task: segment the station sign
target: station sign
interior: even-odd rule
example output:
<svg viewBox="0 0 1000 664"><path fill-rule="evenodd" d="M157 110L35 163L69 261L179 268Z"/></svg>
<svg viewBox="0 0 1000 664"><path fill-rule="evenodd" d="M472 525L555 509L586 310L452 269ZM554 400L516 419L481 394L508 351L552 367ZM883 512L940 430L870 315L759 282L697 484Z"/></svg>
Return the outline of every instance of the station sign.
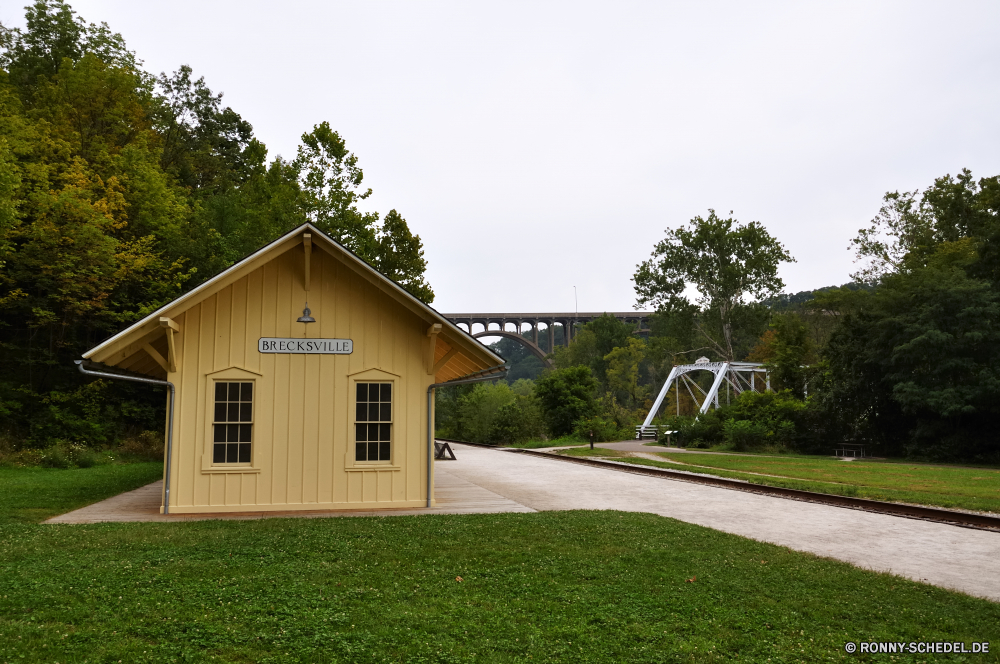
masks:
<svg viewBox="0 0 1000 664"><path fill-rule="evenodd" d="M353 339L306 339L284 338L260 338L258 342L258 352L263 353L302 354L351 354L353 350Z"/></svg>

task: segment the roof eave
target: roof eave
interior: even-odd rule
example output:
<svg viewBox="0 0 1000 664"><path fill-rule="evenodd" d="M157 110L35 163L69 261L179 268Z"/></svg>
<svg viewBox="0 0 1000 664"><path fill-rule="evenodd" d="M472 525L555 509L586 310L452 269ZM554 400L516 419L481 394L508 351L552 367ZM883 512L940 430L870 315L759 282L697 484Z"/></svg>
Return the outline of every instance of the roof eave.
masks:
<svg viewBox="0 0 1000 664"><path fill-rule="evenodd" d="M453 323L432 307L418 299L395 282L381 274L361 258L310 223L306 222L242 259L190 291L167 303L140 320L84 353L83 358L89 359L113 346L160 317L171 313L182 304L193 299L242 270L252 263L286 243L295 241L298 235L306 231L315 232L316 239L327 243L352 259L356 266L374 278L375 283L385 286L415 313L427 315L434 322L457 334L457 338L468 351L485 354L487 362L505 363L503 358Z"/></svg>

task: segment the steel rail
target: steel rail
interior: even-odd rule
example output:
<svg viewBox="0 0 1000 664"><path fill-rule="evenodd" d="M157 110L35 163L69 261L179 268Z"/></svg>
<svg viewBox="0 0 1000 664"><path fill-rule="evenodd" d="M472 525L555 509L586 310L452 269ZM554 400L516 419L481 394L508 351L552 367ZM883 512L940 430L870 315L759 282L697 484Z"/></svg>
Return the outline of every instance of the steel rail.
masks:
<svg viewBox="0 0 1000 664"><path fill-rule="evenodd" d="M534 450L507 448L508 451L638 474L713 486L803 501L932 521L995 531L1000 530L1000 517L954 511L946 509L888 502L763 485L737 480L626 463L566 456Z"/></svg>

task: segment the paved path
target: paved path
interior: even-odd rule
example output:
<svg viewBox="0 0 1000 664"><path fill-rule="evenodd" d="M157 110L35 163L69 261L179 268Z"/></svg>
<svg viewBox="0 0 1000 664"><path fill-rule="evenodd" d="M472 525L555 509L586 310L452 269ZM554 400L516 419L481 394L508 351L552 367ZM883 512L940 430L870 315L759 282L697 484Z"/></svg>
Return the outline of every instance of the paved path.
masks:
<svg viewBox="0 0 1000 664"><path fill-rule="evenodd" d="M533 512L534 510L465 480L449 472L449 462L438 464L436 469L435 508L377 510L267 511L249 511L240 513L164 515L159 512L162 492L162 480L68 513L51 518L44 523L52 524L76 524L106 522L171 522L214 519L233 520L248 520L279 517L314 518L344 516L368 516L515 512Z"/></svg>
<svg viewBox="0 0 1000 664"><path fill-rule="evenodd" d="M536 510L597 509L648 512L844 561L865 568L894 573L908 578L1000 601L1000 533L992 532L767 496L586 466L558 460L452 443L459 461L449 462L448 473Z"/></svg>

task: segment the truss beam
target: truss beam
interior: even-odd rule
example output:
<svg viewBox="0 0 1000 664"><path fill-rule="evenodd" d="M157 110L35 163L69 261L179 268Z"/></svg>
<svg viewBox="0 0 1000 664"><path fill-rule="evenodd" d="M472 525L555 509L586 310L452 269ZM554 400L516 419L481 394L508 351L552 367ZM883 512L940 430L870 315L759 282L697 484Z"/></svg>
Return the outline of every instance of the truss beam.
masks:
<svg viewBox="0 0 1000 664"><path fill-rule="evenodd" d="M672 387L679 391L682 382L694 402L698 407L698 413L703 414L712 406L718 407L720 387L727 382L738 395L747 390L758 391L756 387L758 381L753 379L755 374L763 374L765 391L770 391L769 374L762 364L746 362L713 362L701 361L693 364L675 365L670 372L641 427L649 427L659 410L667 394ZM687 375L698 371L710 371L714 376L712 385L707 393ZM704 400L700 404L690 386L692 383L703 396Z"/></svg>

